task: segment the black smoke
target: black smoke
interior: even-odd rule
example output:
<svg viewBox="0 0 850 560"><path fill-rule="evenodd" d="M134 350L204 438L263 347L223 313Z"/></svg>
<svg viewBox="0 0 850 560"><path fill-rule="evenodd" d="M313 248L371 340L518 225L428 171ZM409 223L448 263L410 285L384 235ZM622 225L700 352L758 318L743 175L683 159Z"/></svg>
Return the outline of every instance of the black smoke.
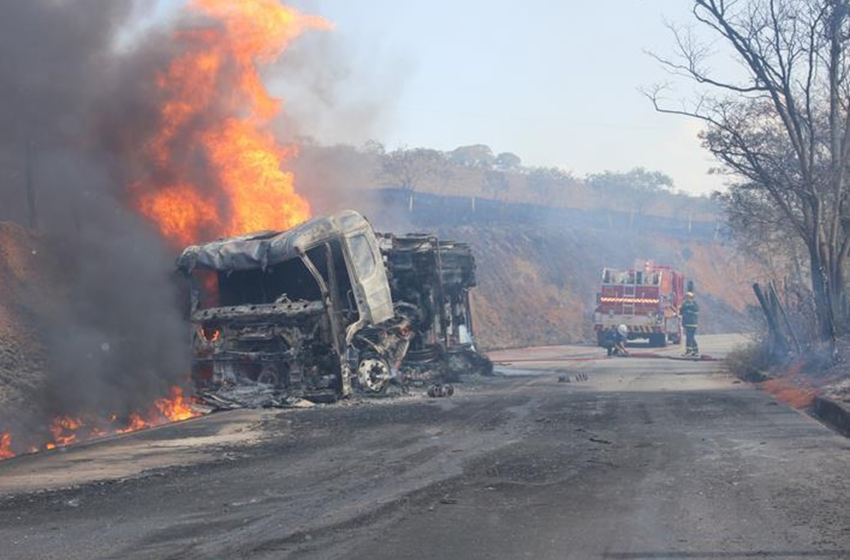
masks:
<svg viewBox="0 0 850 560"><path fill-rule="evenodd" d="M61 259L64 293L60 312L34 319L47 355L46 378L33 398L33 415L69 414L74 416L145 411L155 398L166 395L169 386L185 383L189 374L188 327L183 318L173 272L174 249L167 247L150 225L134 214L127 204L127 180L139 173L123 155L132 150L142 151L155 100L152 83L153 72L169 58L168 30L147 31L144 38L131 31L145 4L127 0L10 0L3 3L0 21L0 219L28 225L33 218L27 200L27 183L33 187L37 225ZM21 422L19 411L1 410L0 428Z"/></svg>

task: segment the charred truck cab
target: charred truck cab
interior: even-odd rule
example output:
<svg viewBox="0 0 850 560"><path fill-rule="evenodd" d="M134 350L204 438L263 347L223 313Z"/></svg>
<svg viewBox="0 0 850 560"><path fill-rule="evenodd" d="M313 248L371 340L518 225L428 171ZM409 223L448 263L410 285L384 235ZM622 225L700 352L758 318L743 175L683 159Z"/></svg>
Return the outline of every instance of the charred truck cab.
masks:
<svg viewBox="0 0 850 560"><path fill-rule="evenodd" d="M489 359L477 352L473 342L473 326L470 299L470 289L476 286L475 262L470 246L465 243L441 240L431 234L411 234L400 236L389 234L378 234L389 278L391 293L398 313L410 317L413 334L409 349L400 369L405 382L456 381L462 373L492 374L492 364Z"/></svg>
<svg viewBox="0 0 850 560"><path fill-rule="evenodd" d="M190 281L191 318L194 328L193 353L193 378L200 388L239 383L242 379L271 385L291 396L324 401L346 396L356 389L378 393L385 389L406 352L411 337L408 318L396 315L377 240L369 222L355 211L345 211L332 216L315 218L285 232L261 232L189 247L178 258L177 265Z"/></svg>

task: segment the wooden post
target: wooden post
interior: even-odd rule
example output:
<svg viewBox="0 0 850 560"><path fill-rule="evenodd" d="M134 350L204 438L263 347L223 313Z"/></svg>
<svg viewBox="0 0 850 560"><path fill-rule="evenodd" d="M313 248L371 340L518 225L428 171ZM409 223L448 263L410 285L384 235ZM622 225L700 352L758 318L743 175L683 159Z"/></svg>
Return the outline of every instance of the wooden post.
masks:
<svg viewBox="0 0 850 560"><path fill-rule="evenodd" d="M758 283L753 283L753 289L755 294L764 311L776 350L781 354L785 354L787 350L787 345L777 323L775 314L768 298L764 293Z"/></svg>
<svg viewBox="0 0 850 560"><path fill-rule="evenodd" d="M771 299L779 313L788 332L794 344L794 346L798 355L802 354L800 342L797 336L784 309L784 307L779 299L778 293L772 280L769 285L769 292Z"/></svg>

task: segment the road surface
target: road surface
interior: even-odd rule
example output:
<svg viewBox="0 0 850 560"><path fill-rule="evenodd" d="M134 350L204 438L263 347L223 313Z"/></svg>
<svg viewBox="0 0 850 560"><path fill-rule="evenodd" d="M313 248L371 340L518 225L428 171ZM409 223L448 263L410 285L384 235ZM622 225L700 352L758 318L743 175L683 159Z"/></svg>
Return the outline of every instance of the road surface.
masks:
<svg viewBox="0 0 850 560"><path fill-rule="evenodd" d="M812 419L773 401L769 396L728 376L718 361L693 362L663 358L605 358L600 350L577 345L496 353L498 377L473 380L460 386L452 398L428 399L420 395L294 410L227 412L48 454L20 457L0 463L0 556L4 559L183 558L554 559L850 559L850 442ZM734 340L727 337L701 337L702 350L721 357ZM680 348L662 352L673 358Z"/></svg>

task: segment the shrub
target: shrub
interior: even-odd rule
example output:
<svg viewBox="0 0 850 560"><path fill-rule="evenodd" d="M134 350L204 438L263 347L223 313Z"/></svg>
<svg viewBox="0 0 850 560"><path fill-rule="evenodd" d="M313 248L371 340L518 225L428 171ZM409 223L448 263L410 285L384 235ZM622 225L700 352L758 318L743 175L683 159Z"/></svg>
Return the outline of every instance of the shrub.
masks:
<svg viewBox="0 0 850 560"><path fill-rule="evenodd" d="M737 347L728 354L725 360L727 366L732 374L740 378L750 381L763 381L766 377L765 373L773 363L768 345L763 341L754 341L745 345Z"/></svg>

